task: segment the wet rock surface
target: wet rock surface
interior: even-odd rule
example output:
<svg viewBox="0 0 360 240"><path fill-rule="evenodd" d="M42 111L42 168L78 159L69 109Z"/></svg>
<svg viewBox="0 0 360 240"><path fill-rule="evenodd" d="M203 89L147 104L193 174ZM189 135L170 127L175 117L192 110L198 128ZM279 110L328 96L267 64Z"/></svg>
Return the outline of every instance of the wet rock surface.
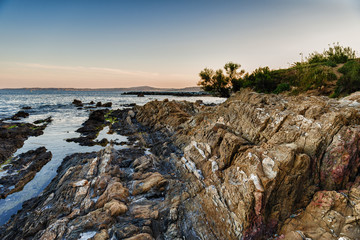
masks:
<svg viewBox="0 0 360 240"><path fill-rule="evenodd" d="M24 203L23 208L6 224L0 228L0 239L79 239L82 235L90 236L94 239L149 239L160 238L175 239L182 236L176 224L177 218L177 212L181 199L181 182L175 178L174 169L169 168L170 164L152 154L144 155L144 149L137 147L116 151L110 146L98 153L76 154L66 158L59 169L56 177L44 191L42 195Z"/></svg>
<svg viewBox="0 0 360 240"><path fill-rule="evenodd" d="M80 137L76 138L67 139L67 141L71 141L76 142L83 146L92 146L96 144L93 140L97 137L98 133L102 130L107 123L105 118L105 114L106 114L110 111L105 109L101 109L103 110L96 110L91 112L88 120L87 120L82 124L83 126L76 131L82 134L81 135Z"/></svg>
<svg viewBox="0 0 360 240"><path fill-rule="evenodd" d="M81 133L81 137L68 139L65 141L71 141L76 142L83 146L87 146L100 145L105 146L109 143L107 139L100 139L96 140L100 132L104 127L109 126L109 133L113 133L115 132L122 135L132 135L138 130L138 126L134 127L131 119L135 116L133 112L129 116L128 111L130 110L114 110L103 109L97 110L91 112L88 120L83 123L83 127L79 128L77 132ZM129 140L130 144L134 142L134 138L130 136ZM123 143L114 142L114 144L122 145Z"/></svg>
<svg viewBox="0 0 360 240"><path fill-rule="evenodd" d="M105 103L97 102L96 105L94 101L92 101L88 103L84 103L80 100L76 99L74 99L72 103L74 105L79 109L86 108L111 108L112 106L112 102L107 102Z"/></svg>
<svg viewBox="0 0 360 240"><path fill-rule="evenodd" d="M254 93L244 89L219 106L206 106L200 102L194 103L167 101L154 101L132 109L97 112L92 114L81 130L84 138L95 139L99 128L105 125L112 131L128 136L130 146L118 151L110 147L97 153L75 154L65 159L58 171L58 175L40 196L25 203L22 210L0 229L0 238L19 239L76 239L86 236L95 239L316 239L360 239L360 230L358 226L360 199L359 151L360 121L360 106L356 96L341 100L307 96L287 97Z"/></svg>
<svg viewBox="0 0 360 240"><path fill-rule="evenodd" d="M51 121L40 122L41 125L37 125L28 123L21 123L17 122L11 123L7 123L0 120L0 164L2 164L6 161L11 157L13 153L15 153L18 148L22 147L24 142L28 137L33 136L38 136L43 134L43 130L46 128L47 124L51 122Z"/></svg>
<svg viewBox="0 0 360 240"><path fill-rule="evenodd" d="M17 112L14 116L11 117L12 120L20 120L22 118L27 118L29 115L29 113L22 111Z"/></svg>
<svg viewBox="0 0 360 240"><path fill-rule="evenodd" d="M169 137L160 132L151 131L146 127L137 123L134 110L118 110L95 116L103 122L104 118L111 121L110 130L115 131L128 136L130 147L117 151L110 146L98 153L76 154L66 158L58 169L58 174L40 196L29 200L24 203L22 210L12 217L8 223L0 227L0 239L78 239L84 236L89 236L95 239L181 239L182 234L177 223L179 219L178 210L181 202L184 198L182 193L183 183L177 177L172 155L181 151L169 143L163 144ZM156 155L150 152L158 152L162 155Z"/></svg>
<svg viewBox="0 0 360 240"><path fill-rule="evenodd" d="M50 161L52 156L51 152L48 152L45 147L41 147L35 150L31 150L25 153L19 155L12 159L7 164L2 166L2 170L6 172L5 176L0 177L0 198L6 198L6 196L15 192L22 190L25 185L34 178L36 174L46 163Z"/></svg>

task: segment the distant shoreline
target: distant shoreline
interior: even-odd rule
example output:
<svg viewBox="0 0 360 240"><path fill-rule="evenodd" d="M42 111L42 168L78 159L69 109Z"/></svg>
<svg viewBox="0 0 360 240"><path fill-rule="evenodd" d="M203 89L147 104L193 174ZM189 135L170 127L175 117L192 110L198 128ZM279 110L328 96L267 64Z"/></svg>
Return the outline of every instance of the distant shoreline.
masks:
<svg viewBox="0 0 360 240"><path fill-rule="evenodd" d="M42 88L38 87L30 88L0 88L0 90L20 90L41 91L46 90L59 91L113 91L134 92L185 92L203 92L201 88L199 87L174 88L158 88L146 86L138 86L140 87L119 88Z"/></svg>
<svg viewBox="0 0 360 240"><path fill-rule="evenodd" d="M211 95L207 92L201 91L193 92L175 91L132 91L128 92L125 92L121 94L124 95L137 95L138 97L142 97L146 95L163 95L182 96L209 96Z"/></svg>

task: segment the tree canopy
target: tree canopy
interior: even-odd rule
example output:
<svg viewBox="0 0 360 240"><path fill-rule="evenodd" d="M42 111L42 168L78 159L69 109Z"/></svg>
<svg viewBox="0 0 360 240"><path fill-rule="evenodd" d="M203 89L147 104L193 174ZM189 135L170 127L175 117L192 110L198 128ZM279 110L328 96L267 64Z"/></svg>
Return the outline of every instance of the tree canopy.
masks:
<svg viewBox="0 0 360 240"><path fill-rule="evenodd" d="M200 79L198 85L202 87L203 90L211 93L216 96L225 97L229 97L232 88L240 82L241 77L245 72L244 70L240 70L241 65L233 62L229 62L224 65L225 75L223 70L219 69L215 71L211 69L206 68L199 73ZM239 90L241 86L235 90L235 92Z"/></svg>

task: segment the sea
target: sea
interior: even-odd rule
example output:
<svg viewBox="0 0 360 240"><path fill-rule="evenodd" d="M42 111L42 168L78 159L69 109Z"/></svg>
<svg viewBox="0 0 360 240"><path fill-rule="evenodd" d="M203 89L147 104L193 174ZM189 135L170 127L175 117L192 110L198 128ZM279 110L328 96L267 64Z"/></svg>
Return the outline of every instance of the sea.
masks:
<svg viewBox="0 0 360 240"><path fill-rule="evenodd" d="M14 214L20 209L25 201L38 196L56 175L56 171L65 157L75 153L80 153L98 151L105 147L96 145L91 147L83 146L73 142L67 142L66 139L78 137L79 133L75 132L89 116L91 109L79 109L72 104L74 99L80 100L84 103L95 102L112 102L112 109L125 109L127 104L145 105L148 101L169 99L167 100L187 101L194 102L198 100L202 100L204 104L220 104L227 99L208 96L190 96L183 97L177 96L155 95L140 97L132 95L123 95L123 92L110 90L104 91L99 90L89 91L62 90L0 89L0 119L9 118L19 111L24 107L31 107L31 109L25 110L31 116L22 120L24 122L33 122L37 120L44 119L51 116L53 120L44 131L44 134L36 137L29 137L24 143L23 147L17 150L14 157L22 153L44 146L47 150L52 152L52 158L21 191L12 194L4 199L0 199L0 225L5 224L10 218ZM110 135L105 127L99 134L99 140L106 137L109 141L127 142L127 137L115 133ZM1 165L0 170L0 178L8 173L3 170ZM126 148L126 145L114 145L118 148Z"/></svg>

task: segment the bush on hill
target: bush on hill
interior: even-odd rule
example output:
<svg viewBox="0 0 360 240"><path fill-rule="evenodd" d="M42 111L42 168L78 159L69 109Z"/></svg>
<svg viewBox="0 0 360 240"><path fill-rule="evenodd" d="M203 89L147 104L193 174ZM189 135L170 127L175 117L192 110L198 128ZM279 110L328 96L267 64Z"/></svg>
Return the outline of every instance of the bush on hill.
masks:
<svg viewBox="0 0 360 240"><path fill-rule="evenodd" d="M233 62L229 62L225 64L224 68L226 72L226 75L224 74L222 69L219 69L215 72L214 70L206 68L199 73L200 78L201 78L198 84L203 90L211 93L216 96L225 97L229 97L231 91L239 91L242 86L239 80L244 73L244 70L239 70L242 65Z"/></svg>
<svg viewBox="0 0 360 240"><path fill-rule="evenodd" d="M250 87L254 88L254 90L259 92L270 93L275 90L277 86L276 79L273 78L272 71L268 68L270 67L263 67L257 69L253 71L253 73L249 75L245 75L244 80L243 78L244 83L244 87Z"/></svg>
<svg viewBox="0 0 360 240"><path fill-rule="evenodd" d="M339 70L343 75L340 78L337 82L337 86L335 90L334 94L331 95L331 97L337 97L341 94L349 94L353 92L358 91L360 90L360 64L359 60L353 60L344 64Z"/></svg>
<svg viewBox="0 0 360 240"><path fill-rule="evenodd" d="M340 43L334 43L333 46L329 45L329 49L325 50L321 53L315 52L310 54L307 58L308 63L312 64L315 63L323 63L327 62L328 64L333 66L334 64L345 63L350 60L355 59L356 57L355 51L353 50L349 47L344 47L340 45L338 44Z"/></svg>
<svg viewBox="0 0 360 240"><path fill-rule="evenodd" d="M220 69L216 71L206 68L199 74L201 79L198 84L205 90L217 96L228 97L232 91L235 92L243 88L249 87L258 92L269 93L280 93L286 91L290 91L294 94L310 90L316 90L321 94L328 94L334 90L335 84L335 80L338 80L336 84L336 89L332 96L333 97L354 92L360 90L360 62L356 60L356 52L349 47L340 46L338 42L321 53L315 52L310 54L305 62L297 62L291 67L287 69L272 70L268 67L261 67L255 70L251 73L244 74L244 70L239 71L241 65L231 62L227 63L224 67L226 74ZM338 73L336 68L340 63L345 63ZM344 75L338 79L335 73Z"/></svg>

